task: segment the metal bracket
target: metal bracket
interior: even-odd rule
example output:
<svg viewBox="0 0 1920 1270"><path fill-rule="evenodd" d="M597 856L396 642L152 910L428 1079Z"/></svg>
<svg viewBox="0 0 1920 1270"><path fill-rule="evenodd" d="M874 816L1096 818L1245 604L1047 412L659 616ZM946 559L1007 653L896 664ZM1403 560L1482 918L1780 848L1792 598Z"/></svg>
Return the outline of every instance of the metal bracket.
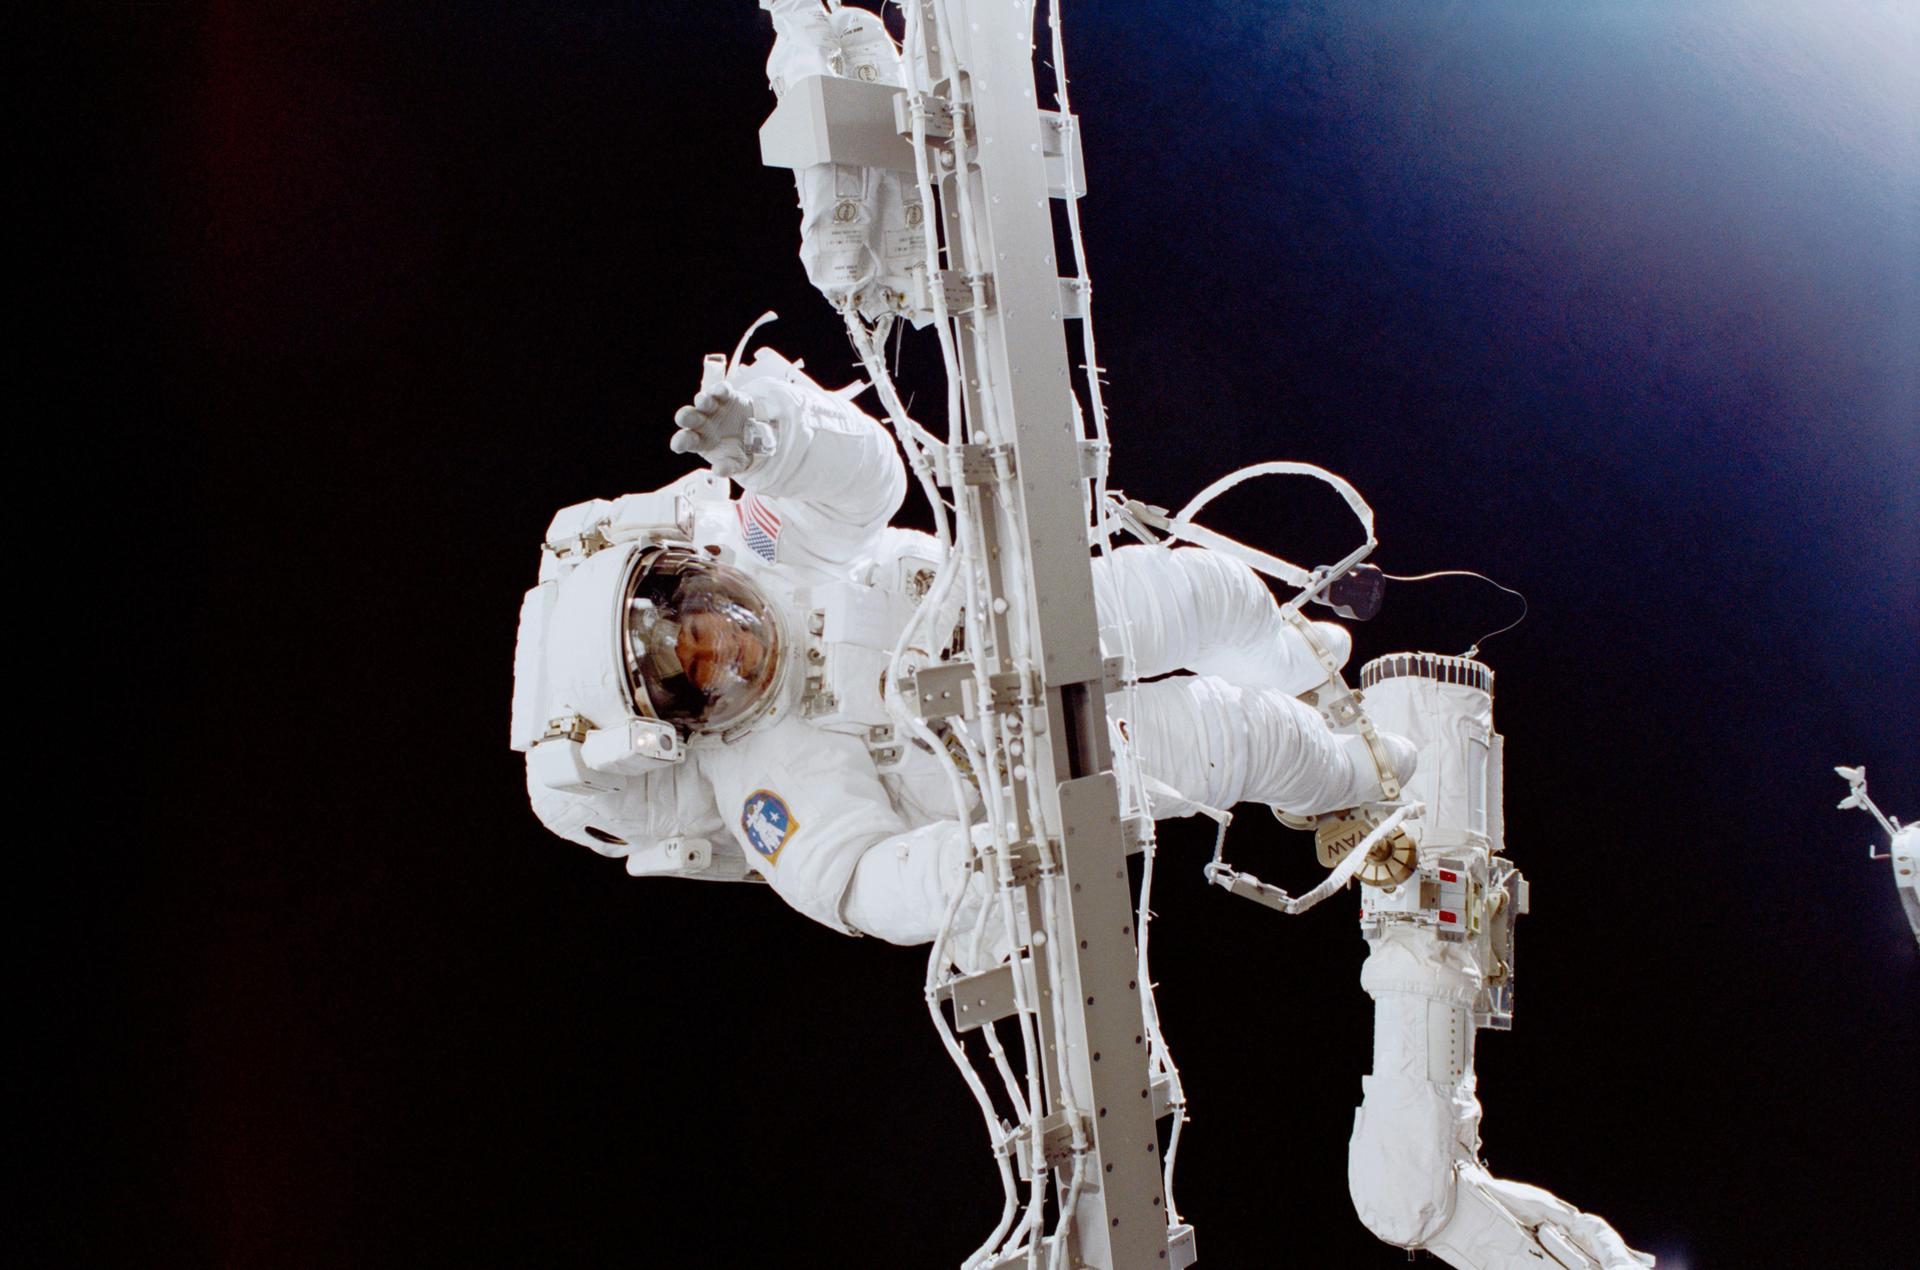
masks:
<svg viewBox="0 0 1920 1270"><path fill-rule="evenodd" d="M940 270L938 280L949 316L959 316L976 312L972 286L975 275L965 275L956 270ZM992 274L979 274L978 278L982 286L983 304L976 310L982 314L994 308L995 289Z"/></svg>
<svg viewBox="0 0 1920 1270"><path fill-rule="evenodd" d="M1173 1085L1171 1076L1166 1073L1159 1073L1152 1078L1150 1085L1153 1116L1156 1121L1170 1114L1176 1109L1173 1103Z"/></svg>
<svg viewBox="0 0 1920 1270"><path fill-rule="evenodd" d="M1072 1155L1072 1126L1062 1112L1055 1112L1042 1122L1042 1148L1045 1164L1050 1170L1063 1165ZM1030 1126L1022 1125L1009 1138L1022 1179L1031 1177L1028 1153L1024 1148ZM1007 1265L1026 1265L1026 1259L1023 1255ZM1089 1130L1083 1134L1090 1144L1093 1136Z"/></svg>
<svg viewBox="0 0 1920 1270"><path fill-rule="evenodd" d="M1015 472L1015 452L1009 445L965 444L959 447L963 482L971 486L988 484L998 479L998 461L1001 456L1005 458L1009 477Z"/></svg>
<svg viewBox="0 0 1920 1270"><path fill-rule="evenodd" d="M1190 1224L1180 1223L1167 1227L1167 1256L1164 1264L1172 1270L1183 1270L1196 1264L1197 1252L1194 1229ZM1025 1270L1033 1261L1026 1250L1017 1250L988 1264L983 1270ZM1085 1263L1073 1257L1070 1270L1088 1270ZM1023 1181L1027 1174L1022 1173Z"/></svg>
<svg viewBox="0 0 1920 1270"><path fill-rule="evenodd" d="M967 711L973 680L973 665L966 662L951 662L945 664L921 667L912 680L916 715L924 719L944 718Z"/></svg>
<svg viewBox="0 0 1920 1270"><path fill-rule="evenodd" d="M928 143L944 148L951 143L954 133L953 105L947 99L927 94L921 99L925 116L924 135ZM899 92L893 97L893 111L896 128L900 136L911 141L914 131L911 101L907 93Z"/></svg>
<svg viewBox="0 0 1920 1270"><path fill-rule="evenodd" d="M963 713L972 714L977 707L973 662L955 661L920 668L911 681L916 712L922 719L936 719ZM1008 709L1026 699L1024 680L1017 671L1003 671L989 676L989 699L984 708L991 711Z"/></svg>
<svg viewBox="0 0 1920 1270"><path fill-rule="evenodd" d="M991 704L994 709L1004 709L1017 705L1024 699L1022 676L1017 671L1005 671L991 675L988 680L991 697Z"/></svg>
<svg viewBox="0 0 1920 1270"><path fill-rule="evenodd" d="M1087 314L1087 290L1084 279L1074 277L1059 278L1061 314L1062 318L1070 320L1084 320Z"/></svg>
<svg viewBox="0 0 1920 1270"><path fill-rule="evenodd" d="M1057 112L1041 111L1042 148L1045 158L1049 194L1055 198L1078 198L1085 194L1087 189L1083 150L1079 141L1079 118Z"/></svg>
<svg viewBox="0 0 1920 1270"><path fill-rule="evenodd" d="M1016 1013L1018 1008L1015 995L1013 975L1015 964L1025 967L1025 960L1002 964L986 971L952 980L946 985L945 993L953 1005L956 1031L963 1032L980 1028Z"/></svg>
<svg viewBox="0 0 1920 1270"><path fill-rule="evenodd" d="M1080 445L1082 477L1091 480L1107 475L1108 469L1109 446L1096 440L1083 440Z"/></svg>
<svg viewBox="0 0 1920 1270"><path fill-rule="evenodd" d="M1330 727L1336 730L1351 725L1361 717L1361 695L1341 685L1323 684L1320 688L1301 694L1299 698L1303 703L1318 709Z"/></svg>
<svg viewBox="0 0 1920 1270"><path fill-rule="evenodd" d="M1025 841L1009 843L1008 856L1011 879L1015 885L1024 887L1035 881L1040 875L1040 852L1036 843Z"/></svg>

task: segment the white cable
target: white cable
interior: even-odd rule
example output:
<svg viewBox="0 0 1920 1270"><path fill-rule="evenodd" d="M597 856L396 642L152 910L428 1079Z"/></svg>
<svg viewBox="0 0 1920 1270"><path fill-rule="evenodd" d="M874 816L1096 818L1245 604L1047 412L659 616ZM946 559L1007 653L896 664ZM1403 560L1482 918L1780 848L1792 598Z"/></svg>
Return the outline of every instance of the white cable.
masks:
<svg viewBox="0 0 1920 1270"><path fill-rule="evenodd" d="M979 233L974 221L972 178L966 158L970 141L963 79L954 75L952 108L954 171L962 259L957 262L970 286L973 311L983 311L987 305ZM1031 1101L1036 1119L1028 1132L1032 1179L1028 1226L1044 1221L1045 1176L1043 1135L1036 1117L1044 1104L1039 1083L1040 1051L1032 1035L1030 1013L1024 1000L1024 975L1015 974L1014 982L1030 1076ZM1003 894L1012 881L1004 836L1004 804L996 764L975 771L993 791L981 790L988 803L988 821L993 834L1010 941L1013 934L1010 900ZM975 323L972 330L975 371L980 381L975 399L983 407L977 423L989 443L996 446L1003 440L991 380L991 362L982 325ZM942 50L956 48L944 0L931 0L930 6ZM988 700L985 678L984 645L970 639L981 700ZM1017 608L1009 627L1025 632L1024 599L1017 593L1010 598ZM957 390L962 371L954 356L946 364L951 392ZM937 273L928 278L930 293L939 298L943 293ZM1008 476L1003 453L996 463L996 475L1004 482ZM978 601L976 578L969 569L969 601ZM964 475L953 469L951 484L956 491L964 488ZM915 121L916 140L924 144L924 119ZM917 172L924 172L924 148L916 160ZM989 715L989 744L998 747ZM977 603L969 603L970 620L976 620ZM950 356L951 345L943 341L943 356ZM959 453L950 440L950 456ZM957 456L949 466L958 469ZM1029 1264L1036 1264L1030 1248Z"/></svg>
<svg viewBox="0 0 1920 1270"><path fill-rule="evenodd" d="M996 1147L1004 1136L990 1098L939 1006L945 979L947 945L958 910L971 888L964 882L956 891L929 955L926 992L929 1010L942 1041L983 1111ZM957 575L971 575L975 550L969 517L955 516L956 537L926 597L921 601L896 642L889 662L888 683L899 685L905 649L928 617L941 611ZM954 802L956 821L961 828L969 880L977 857L968 826L971 818L964 782L945 745L922 720L908 714L897 690L888 694L889 711L902 731L925 744L940 764ZM1002 1221L967 1264L986 1261L1003 1240L1017 1206L1014 1183L1003 1151L996 1150L1006 1196ZM1023 996L1019 974L1015 974L1016 996ZM935 454L941 458L953 454L950 445Z"/></svg>
<svg viewBox="0 0 1920 1270"><path fill-rule="evenodd" d="M1316 465L1295 461L1275 460L1245 466L1214 481L1197 494L1171 518L1177 522L1188 522L1216 498L1247 480L1266 475L1303 475L1322 481L1335 489L1360 521L1370 543L1374 538L1374 517L1370 507L1356 489L1342 477Z"/></svg>
<svg viewBox="0 0 1920 1270"><path fill-rule="evenodd" d="M1044 1220L1046 1167L1038 1111L1043 1104L1038 1080L1041 1066L1031 1028L1030 1003L1016 1001L1027 1058L1030 1098L1027 1108L1020 1107L990 1024L989 1048L1009 1085L1010 1098L1026 1123L1033 1181L1024 1241L1029 1266L1036 1266L1041 1241L1037 1238ZM996 896L1000 902L1003 929L1011 946L1016 943L1017 930L1012 905L1013 883L1006 834L1013 813L1012 790L1002 786L997 763L988 762L962 728L952 733L967 756L984 804L995 863ZM991 701L987 672L985 633L980 621L981 600L973 519L979 508L955 504L953 549L937 586L941 600L952 583L954 569L962 570L967 598L963 609L975 672L976 701ZM956 158L954 178L958 206L954 209L960 230L960 258L954 261L953 243L948 244L951 265L962 270L973 292L975 308L984 305L984 282L972 205L972 180L965 157L969 149L967 102L961 99L961 84L955 76L953 153ZM949 438L944 455L956 493L964 488L964 476L959 469L956 430L961 426L960 397L961 368L954 344L950 317L945 310L944 288L939 285L939 250L935 233L928 233L927 281L949 387ZM1066 1054L1062 1052L1057 1080L1062 1108L1074 1130L1075 1158L1065 1192L1060 1221L1051 1239L1047 1239L1050 1266L1058 1266L1082 1182L1082 1165L1087 1147L1084 1128L1073 1106ZM927 162L925 94L932 86L920 82L901 53L902 82L909 84L916 172L922 203L931 219L936 202ZM1089 323L1083 325L1083 339L1097 439L1104 450L1107 444L1105 412L1098 381L1099 371ZM856 343L877 383L886 382L881 395L891 415L905 416L869 333L864 339L856 337ZM983 382L977 399L982 407L979 430L989 444L998 445L1002 439L990 383ZM1043 835L1039 835L1042 860L1041 903L1057 916L1061 900L1055 889L1053 863ZM929 986L944 972L945 947L960 905L956 902L949 910L929 965ZM997 755L1006 748L997 713L989 710L983 718L985 753ZM908 48L925 49L919 4L904 6ZM930 5L943 48L953 48L951 23L942 0L936 0ZM1007 624L1016 644L1025 642L1025 597L1017 594L1010 598L1017 607ZM1086 279L1083 243L1080 239L1077 210L1069 200L1070 228L1079 276ZM984 343L984 334L977 325L972 332L976 367L984 382L991 366ZM1056 939L1045 950L1050 973L1056 982L1061 980L1060 950ZM1151 987L1144 970L1144 924L1147 918L1147 893L1143 890L1140 915L1143 962L1139 976L1150 998ZM1057 1032L1066 1036L1064 1008L1056 992L1050 1002ZM1106 503L1105 472L1098 472L1095 480L1093 506L1097 510ZM999 1244L1007 1226L1004 1212L1001 1225L976 1257L980 1259ZM896 684L901 654L911 633L911 628L896 647L889 679ZM996 456L996 476L1003 485L1011 476L1002 454ZM1147 1011L1149 1028L1164 1055L1164 1043L1158 1035L1156 1012ZM922 445L927 443L895 418L896 431ZM1025 983L1016 958L1015 997L1024 998ZM1031 710L1023 702L1021 709L1027 737L1033 736ZM1057 64L1064 65L1059 53L1058 14L1049 15L1054 28ZM985 927L984 911L975 932L975 947ZM918 735L925 727L915 719L905 725ZM943 766L951 772L951 759L941 746ZM943 1038L950 1037L943 1015L939 1017ZM934 612L931 593L922 608ZM1110 531L1101 544L1103 552L1110 547ZM978 1083L968 1063L969 1084ZM1010 649L998 649L1003 664ZM1064 92L1060 95L1063 115L1067 110Z"/></svg>
<svg viewBox="0 0 1920 1270"><path fill-rule="evenodd" d="M1383 577L1393 581L1418 582L1445 577L1462 576L1476 578L1520 600L1521 612L1512 622L1478 638L1459 657L1471 658L1477 655L1482 645L1490 639L1513 629L1525 620L1530 609L1524 593L1504 585L1484 574L1471 570L1451 569L1434 571L1416 575L1397 575L1383 572Z"/></svg>
<svg viewBox="0 0 1920 1270"><path fill-rule="evenodd" d="M1282 605L1283 613L1295 613L1366 558L1377 545L1372 509L1355 488L1341 477L1315 465L1291 461L1271 461L1243 467L1210 484L1171 517L1166 529L1170 535L1233 553L1256 570L1302 589ZM1194 516L1215 498L1247 480L1264 475L1304 475L1334 487L1366 530L1364 543L1335 565L1318 568L1310 572L1191 523Z"/></svg>
<svg viewBox="0 0 1920 1270"><path fill-rule="evenodd" d="M882 358L874 347L871 335L851 308L846 308L843 313L850 337L886 411L896 437L909 456L911 467L933 514L937 539L944 550L950 549L952 537L945 503L933 478L933 462L928 451L934 447L944 448L938 440L912 420L899 401L897 390Z"/></svg>

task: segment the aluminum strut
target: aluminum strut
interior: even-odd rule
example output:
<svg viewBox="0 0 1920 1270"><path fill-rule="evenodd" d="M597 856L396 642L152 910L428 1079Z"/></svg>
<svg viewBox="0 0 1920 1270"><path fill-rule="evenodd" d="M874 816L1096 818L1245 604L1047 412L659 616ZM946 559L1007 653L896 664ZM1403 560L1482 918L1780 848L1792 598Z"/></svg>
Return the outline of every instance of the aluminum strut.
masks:
<svg viewBox="0 0 1920 1270"><path fill-rule="evenodd" d="M940 191L950 269L967 278L990 278L991 302L966 306L954 319L964 370L966 443L1007 449L998 477L955 488L956 512L976 518L992 612L988 648L973 650L988 675L1028 672L1038 689L1024 728L998 730L999 761L1012 778L1012 833L1041 848L1042 868L1027 884L1028 944L1039 988L1036 1014L1048 1104L1035 1115L1081 1119L1087 1138L1077 1160L1054 1165L1057 1199L1070 1203L1069 1265L1111 1270L1170 1265L1168 1221L1142 1008L1124 836L1107 732L1105 672L1093 595L1082 431L1074 401L1050 198L1049 152L1057 123L1038 107L1033 40L1036 13L1030 0L944 0L946 22L917 24L929 45L936 33L950 34L953 47L908 49L930 66L964 128L947 150Z"/></svg>

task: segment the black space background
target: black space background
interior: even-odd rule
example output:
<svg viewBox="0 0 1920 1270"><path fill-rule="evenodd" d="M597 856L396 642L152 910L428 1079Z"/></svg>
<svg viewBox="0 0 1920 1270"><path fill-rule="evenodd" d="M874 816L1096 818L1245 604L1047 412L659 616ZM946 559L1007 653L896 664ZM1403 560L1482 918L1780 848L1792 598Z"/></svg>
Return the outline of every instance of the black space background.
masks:
<svg viewBox="0 0 1920 1270"><path fill-rule="evenodd" d="M65 556L111 584L117 695L62 814L115 831L63 849L80 908L22 903L30 977L53 991L43 1047L70 1080L22 1092L59 1123L19 1197L48 1264L290 1266L471 1264L953 1266L991 1224L999 1201L977 1117L923 1017L921 952L834 936L757 889L642 880L539 829L506 742L514 618L549 513L569 501L652 487L682 469L663 442L708 353L774 307L773 342L831 383L851 377L843 337L800 273L788 175L758 166L766 21L749 3L616 5L110 6L93 13L104 125L62 173L85 209L53 233L86 365L50 418L89 451L88 524L110 541ZM1491 1165L1598 1211L1669 1267L1920 1266L1913 1242L1920 958L1831 764L1865 762L1890 813L1920 816L1915 704L1920 146L1912 11L1890 6L1461 4L1096 5L1067 15L1092 191L1084 210L1114 422L1116 485L1171 505L1231 466L1285 455L1341 470L1372 498L1389 570L1477 567L1527 591L1533 617L1488 646L1508 748L1508 847L1535 884L1521 938L1518 1030L1482 1038L1479 1066ZM1200 829L1167 831L1153 940L1163 1014L1195 1106L1177 1191L1209 1267L1401 1265L1358 1226L1345 1195L1345 1143L1370 1041L1359 941L1341 903L1291 922L1202 886ZM1460 647L1508 611L1471 582L1397 588L1358 648ZM1219 526L1298 559L1330 559L1350 533L1329 496L1277 484L1222 505ZM1233 854L1273 881L1311 878L1305 845L1244 816ZM907 376L930 402L931 345L908 343Z"/></svg>

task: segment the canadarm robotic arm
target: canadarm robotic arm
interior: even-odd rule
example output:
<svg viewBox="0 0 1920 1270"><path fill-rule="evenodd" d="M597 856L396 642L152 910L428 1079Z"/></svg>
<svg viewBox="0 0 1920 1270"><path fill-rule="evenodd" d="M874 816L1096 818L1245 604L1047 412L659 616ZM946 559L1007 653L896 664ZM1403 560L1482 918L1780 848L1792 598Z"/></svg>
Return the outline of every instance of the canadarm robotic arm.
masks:
<svg viewBox="0 0 1920 1270"><path fill-rule="evenodd" d="M1428 1252L1464 1270L1516 1270L1558 1265L1573 1270L1640 1270L1654 1259L1630 1249L1607 1223L1537 1187L1496 1178L1480 1163L1479 1117L1473 1059L1476 1029L1510 1027L1514 918L1526 907L1526 883L1501 854L1501 738L1492 730L1492 672L1468 659L1404 653L1374 661L1362 672L1368 710L1378 725L1415 740L1420 766L1405 794L1426 810L1407 830L1419 841L1418 872L1390 889L1364 888L1361 925L1371 947L1360 980L1375 1003L1373 1062L1349 1146L1350 1191L1360 1220L1384 1242Z"/></svg>

